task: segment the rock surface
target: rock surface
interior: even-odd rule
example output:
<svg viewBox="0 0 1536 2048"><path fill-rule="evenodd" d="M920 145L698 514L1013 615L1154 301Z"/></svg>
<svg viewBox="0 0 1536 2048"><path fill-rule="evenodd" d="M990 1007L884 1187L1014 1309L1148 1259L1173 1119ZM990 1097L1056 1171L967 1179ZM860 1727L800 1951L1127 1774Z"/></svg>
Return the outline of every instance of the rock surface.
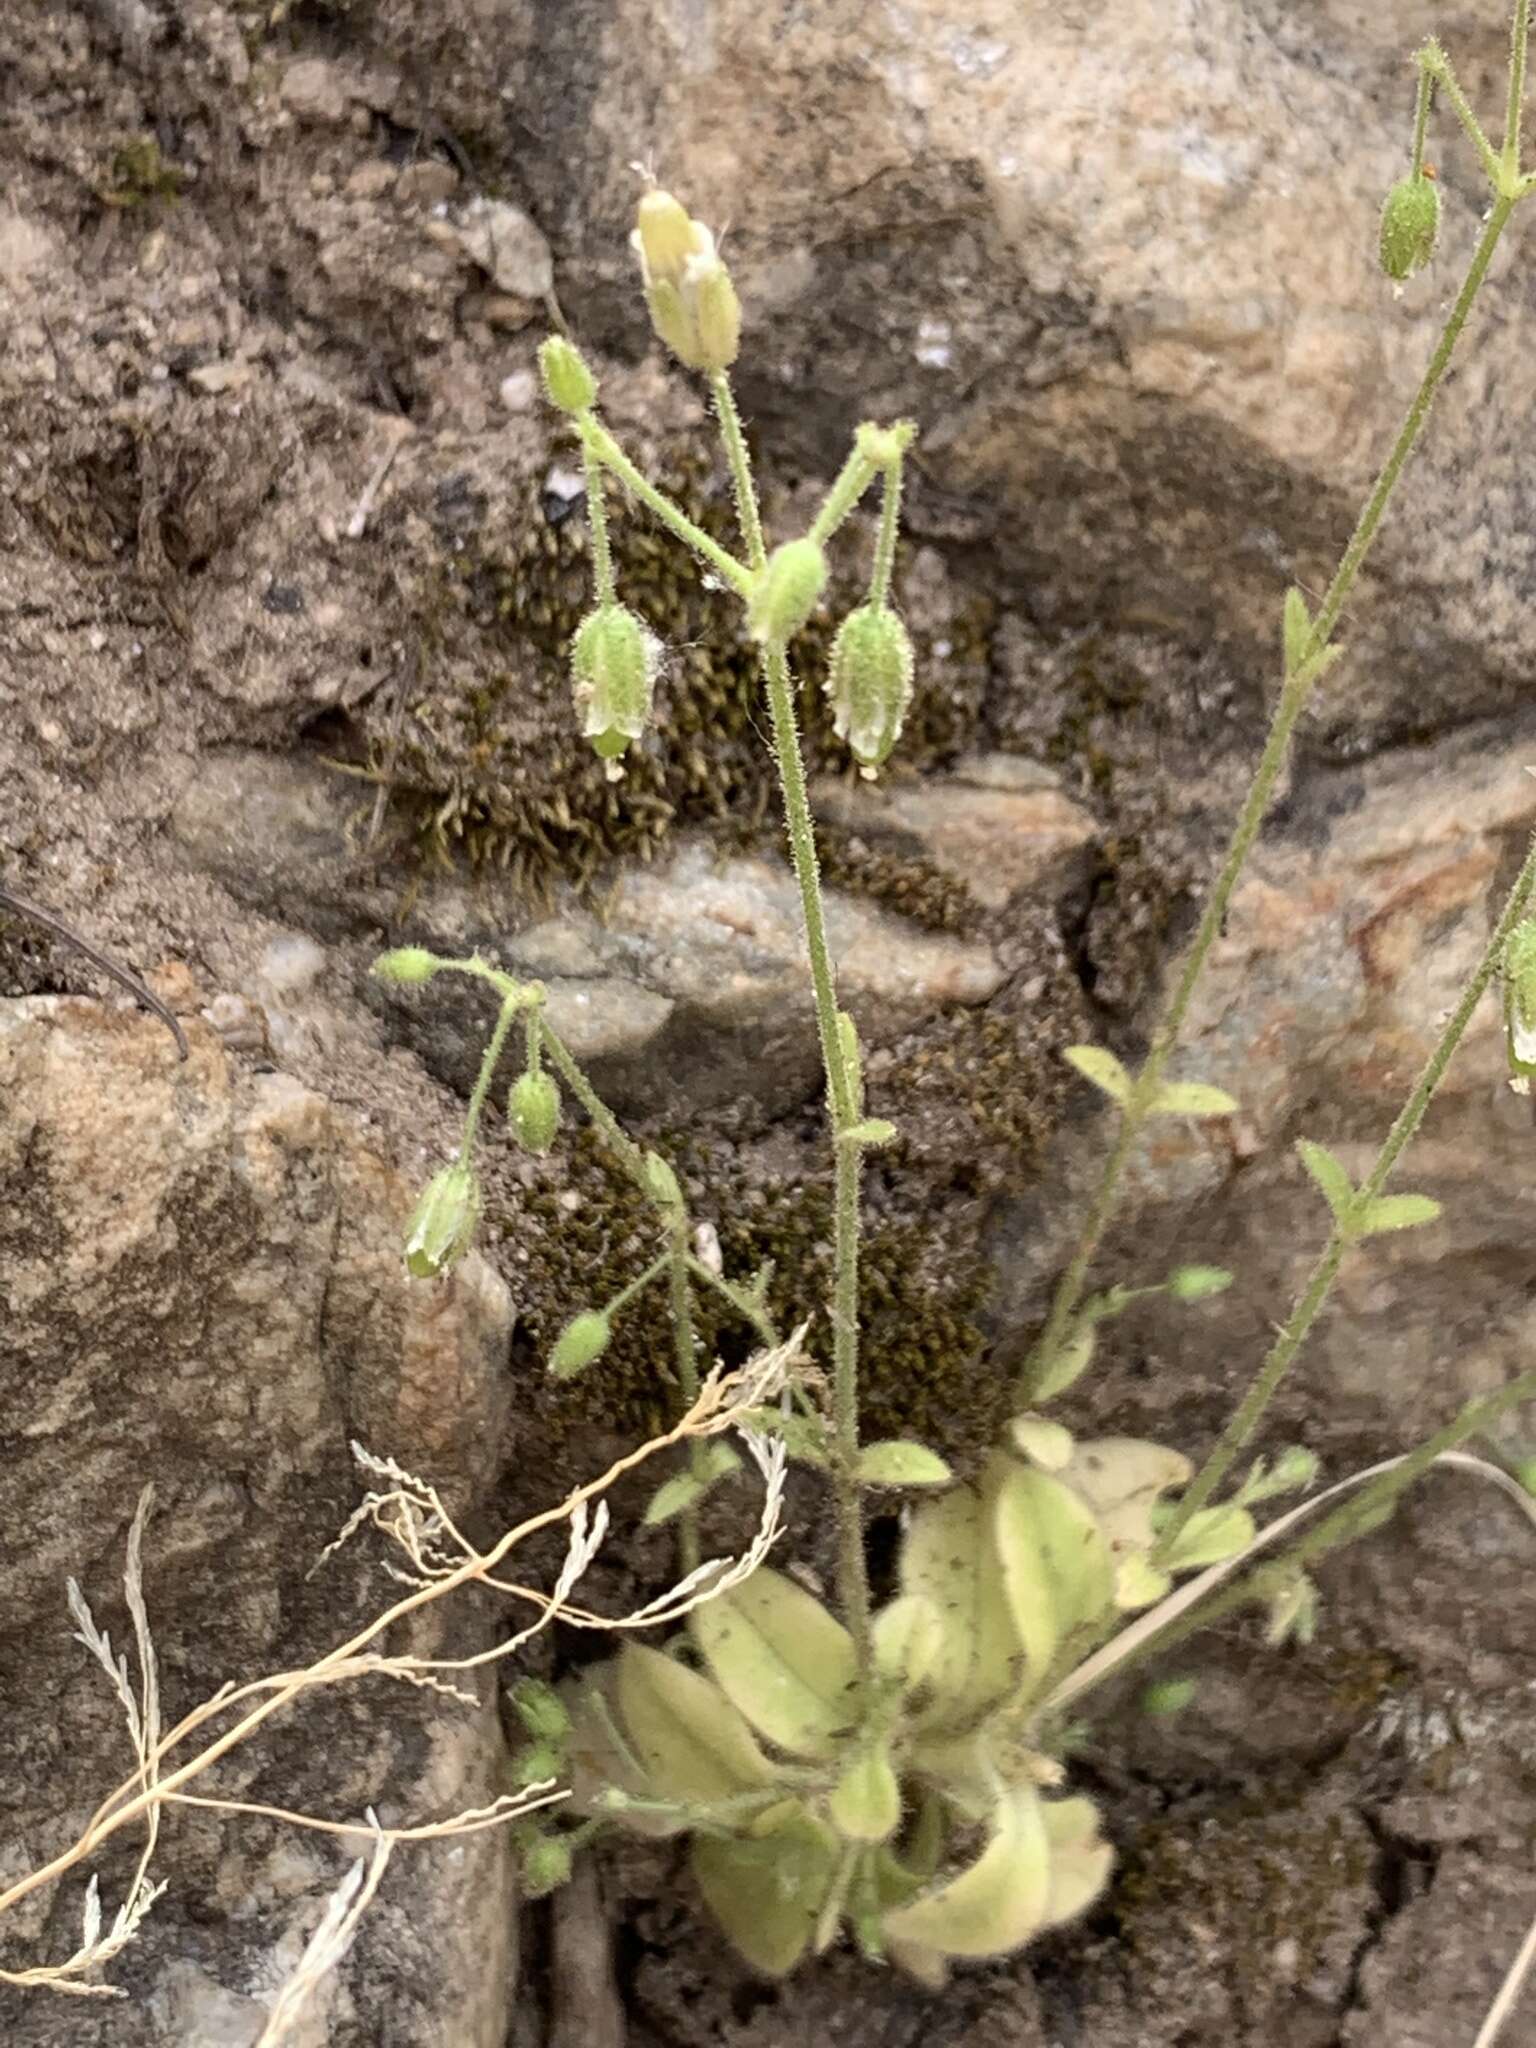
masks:
<svg viewBox="0 0 1536 2048"><path fill-rule="evenodd" d="M70 1632L63 1587L74 1576L120 1648L131 1641L119 1590L125 1533L143 1484L158 1492L146 1547L146 1591L170 1724L213 1689L321 1654L391 1596L374 1557L354 1552L307 1576L364 1489L347 1451L349 1436L437 1478L471 1517L493 1474L512 1396L505 1363L512 1315L504 1284L476 1258L440 1286L409 1285L398 1252L408 1190L367 1146L348 1116L283 1074L233 1069L212 1032L194 1025L185 1067L156 1022L84 1003L36 999L0 1004L0 1183L3 1187L5 1485L0 1490L0 1689L7 1701L3 1878L13 1878L64 1846L125 1771L130 1751L105 1680ZM136 1995L126 2005L0 1991L6 2038L16 2043L251 2044L348 1857L324 1838L263 1820L169 1813L155 1871L170 1887L113 1975ZM415 2048L501 2048L516 1972L510 1848L490 1832L398 1858L350 1959L319 1997L298 2039L364 2046L388 2037ZM421 1694L358 1690L303 1709L218 1769L220 1792L338 1818L433 1819L493 1795L504 1755L493 1697L477 1712ZM78 1926L84 1873L75 1873L6 1920L7 1965L65 1956ZM460 1614L419 1639L468 1646L485 1623ZM131 1866L117 1850L99 1865L108 1916Z"/></svg>

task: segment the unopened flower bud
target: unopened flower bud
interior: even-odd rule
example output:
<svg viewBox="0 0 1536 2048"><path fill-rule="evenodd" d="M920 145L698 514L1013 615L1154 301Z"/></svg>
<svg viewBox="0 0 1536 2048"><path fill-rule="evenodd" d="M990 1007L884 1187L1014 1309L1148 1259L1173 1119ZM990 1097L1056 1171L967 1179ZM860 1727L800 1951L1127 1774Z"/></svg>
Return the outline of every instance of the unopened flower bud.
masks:
<svg viewBox="0 0 1536 2048"><path fill-rule="evenodd" d="M527 1844L522 1853L522 1888L525 1898L538 1900L566 1883L571 1875L572 1851L566 1840L560 1836L540 1834Z"/></svg>
<svg viewBox="0 0 1536 2048"><path fill-rule="evenodd" d="M1392 186L1383 207L1380 230L1380 261L1386 276L1397 282L1404 282L1431 261L1438 235L1441 206L1438 186L1426 176L1408 176Z"/></svg>
<svg viewBox="0 0 1536 2048"><path fill-rule="evenodd" d="M1186 1303L1197 1303L1213 1297L1225 1291L1232 1283L1232 1274L1224 1269L1213 1267L1194 1265L1175 1269L1167 1281L1168 1292L1176 1300Z"/></svg>
<svg viewBox="0 0 1536 2048"><path fill-rule="evenodd" d="M833 709L835 730L867 770L883 765L899 737L912 692L913 654L910 639L898 615L884 607L866 605L849 614L837 633L830 657L826 689Z"/></svg>
<svg viewBox="0 0 1536 2048"><path fill-rule="evenodd" d="M545 392L551 404L561 411L573 416L589 411L596 403L598 388L596 380L580 351L562 336L550 336L539 348L539 363Z"/></svg>
<svg viewBox="0 0 1536 2048"><path fill-rule="evenodd" d="M643 264L647 286L661 282L680 285L686 263L698 250L698 227L681 203L670 193L655 186L644 193L639 201L634 241Z"/></svg>
<svg viewBox="0 0 1536 2048"><path fill-rule="evenodd" d="M654 188L642 196L632 243L640 259L644 287L656 334L686 367L711 372L723 371L735 361L740 339L740 310L734 286L707 227L693 219L671 194Z"/></svg>
<svg viewBox="0 0 1536 2048"><path fill-rule="evenodd" d="M730 273L714 251L707 256L693 259L685 272L684 295L691 291L697 353L694 367L710 372L727 370L735 361L740 347L741 319L740 304Z"/></svg>
<svg viewBox="0 0 1536 2048"><path fill-rule="evenodd" d="M469 1248L479 1219L480 1197L478 1182L470 1166L461 1160L441 1169L428 1184L416 1204L407 1227L405 1254L406 1270L415 1278L430 1278L451 1268Z"/></svg>
<svg viewBox="0 0 1536 2048"><path fill-rule="evenodd" d="M570 1731L570 1717L563 1701L549 1684L534 1678L524 1678L510 1689L510 1701L529 1735L539 1742L559 1743Z"/></svg>
<svg viewBox="0 0 1536 2048"><path fill-rule="evenodd" d="M658 640L627 607L609 603L590 612L580 625L570 647L573 696L583 730L602 759L615 763L647 725L661 652Z"/></svg>
<svg viewBox="0 0 1536 2048"><path fill-rule="evenodd" d="M549 1370L557 1378L571 1378L602 1355L611 1340L611 1325L607 1316L600 1312L585 1310L567 1324L550 1355Z"/></svg>
<svg viewBox="0 0 1536 2048"><path fill-rule="evenodd" d="M878 469L887 470L899 461L915 437L915 425L909 421L901 421L885 428L874 422L862 422L856 430L855 439L858 450L865 460Z"/></svg>
<svg viewBox="0 0 1536 2048"><path fill-rule="evenodd" d="M372 971L377 978L404 985L420 985L429 980L439 969L442 964L435 955L423 948L409 947L387 952L378 957L373 964Z"/></svg>
<svg viewBox="0 0 1536 2048"><path fill-rule="evenodd" d="M561 1110L559 1090L553 1078L547 1072L529 1070L520 1075L509 1092L507 1110L509 1123L516 1141L529 1152L540 1156L549 1150L559 1126Z"/></svg>
<svg viewBox="0 0 1536 2048"><path fill-rule="evenodd" d="M1507 1052L1512 1074L1526 1079L1536 1073L1536 920L1526 919L1517 925L1506 942L1503 961L1503 991Z"/></svg>
<svg viewBox="0 0 1536 2048"><path fill-rule="evenodd" d="M645 1156L644 1168L647 1188L652 1198L660 1207L679 1211L684 1207L681 1189L674 1170L661 1155L649 1150Z"/></svg>
<svg viewBox="0 0 1536 2048"><path fill-rule="evenodd" d="M815 608L827 581L827 564L821 545L807 536L777 547L758 576L748 601L748 628L754 640L785 642L802 628Z"/></svg>

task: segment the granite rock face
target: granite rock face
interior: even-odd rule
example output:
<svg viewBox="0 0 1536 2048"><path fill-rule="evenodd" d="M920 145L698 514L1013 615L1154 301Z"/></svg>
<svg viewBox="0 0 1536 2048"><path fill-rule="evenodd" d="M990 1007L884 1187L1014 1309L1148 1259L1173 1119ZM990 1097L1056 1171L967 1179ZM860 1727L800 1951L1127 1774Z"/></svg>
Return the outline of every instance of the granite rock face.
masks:
<svg viewBox="0 0 1536 2048"><path fill-rule="evenodd" d="M40 999L0 1004L0 1148L5 1326L0 1365L6 1446L0 1513L0 1680L6 1707L3 1878L15 1878L68 1842L131 1762L117 1704L71 1631L63 1588L75 1576L119 1648L131 1642L120 1591L124 1537L142 1486L157 1489L146 1547L146 1589L170 1724L225 1679L239 1682L319 1654L392 1597L375 1553L353 1552L308 1575L364 1488L347 1452L350 1437L441 1479L461 1506L474 1507L492 1476L512 1394L505 1364L512 1312L504 1284L475 1257L438 1285L408 1284L398 1252L407 1191L336 1107L284 1074L233 1069L213 1031L194 1025L185 1066L152 1020L86 1003ZM113 1975L135 1995L127 2004L0 1992L7 2039L20 2043L250 2044L349 1858L328 1839L273 1823L191 1812L169 1814L155 1869L170 1887ZM370 2045L387 2036L416 2048L501 2048L513 1993L515 1924L508 1842L495 1832L398 1858L354 1952L311 2011L304 2040ZM433 1818L493 1797L503 1754L494 1697L471 1709L416 1691L359 1688L301 1708L219 1768L220 1793L337 1817ZM78 1871L7 1918L6 1964L62 1957L74 1946L84 1878ZM422 1649L484 1629L463 1615L423 1624ZM115 1847L99 1864L108 1916L132 1863Z"/></svg>

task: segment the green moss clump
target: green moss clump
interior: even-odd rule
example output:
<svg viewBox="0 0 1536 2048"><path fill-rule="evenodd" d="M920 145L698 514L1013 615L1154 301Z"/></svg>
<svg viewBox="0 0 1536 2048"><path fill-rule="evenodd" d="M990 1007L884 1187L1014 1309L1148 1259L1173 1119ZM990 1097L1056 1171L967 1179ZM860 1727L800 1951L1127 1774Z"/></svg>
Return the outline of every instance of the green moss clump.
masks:
<svg viewBox="0 0 1536 2048"><path fill-rule="evenodd" d="M655 1211L589 1127L558 1140L547 1171L513 1206L486 1216L486 1241L515 1247L516 1264L506 1268L518 1302L519 1317L541 1361L546 1360L565 1323L578 1312L600 1308L655 1257L662 1238ZM618 1316L610 1346L596 1365L550 1392L576 1424L589 1421L641 1440L670 1426L676 1415L676 1389L671 1376L672 1347L665 1286L659 1283Z"/></svg>
<svg viewBox="0 0 1536 2048"><path fill-rule="evenodd" d="M125 139L111 151L103 176L95 186L98 197L108 206L124 210L148 206L158 200L173 200L179 196L184 182L183 173L165 159L158 141L150 134Z"/></svg>
<svg viewBox="0 0 1536 2048"><path fill-rule="evenodd" d="M870 845L853 832L821 822L817 828L817 840L823 878L828 885L866 899L929 930L961 935L975 929L978 910L964 883L924 858Z"/></svg>
<svg viewBox="0 0 1536 2048"><path fill-rule="evenodd" d="M872 1217L862 1257L865 1433L877 1437L911 1430L962 1458L994 1433L1006 1412L1007 1382L977 1371L985 1341L977 1320L989 1283L984 1260L940 1241L926 1219ZM549 1176L487 1223L487 1236L517 1247L517 1266L509 1275L531 1343L543 1359L571 1315L601 1306L655 1256L661 1239L654 1213L589 1129L556 1146ZM717 1164L706 1210L717 1219L727 1271L743 1278L771 1260L770 1309L784 1330L812 1313L811 1354L826 1366L824 1317L814 1314L831 1284L831 1187L821 1175L770 1186L748 1184L740 1173L721 1179ZM632 1437L655 1433L675 1419L677 1394L665 1287L659 1283L624 1310L601 1362L552 1393L566 1418L563 1434L597 1426ZM699 1301L699 1337L708 1355L739 1356L748 1338L727 1311L706 1296ZM685 1148L662 1141L664 1150L680 1161Z"/></svg>
<svg viewBox="0 0 1536 2048"><path fill-rule="evenodd" d="M579 517L552 524L530 488L508 547L493 549L481 538L486 514L470 500L454 499L442 512L443 555L423 573L411 607L421 624L417 685L402 706L384 696L361 712L365 771L388 785L406 808L419 857L498 866L533 901L562 878L585 886L615 856L650 858L677 823L714 824L744 836L776 827L778 800L754 648L745 637L738 601L707 585L696 565L672 538L614 499L610 519L619 591L665 644L654 727L626 756L624 778L613 784L575 726L567 665L568 642L592 601L587 535ZM902 756L916 767L965 747L975 735L987 670L992 607L980 601L946 623L941 639L917 629L918 688ZM818 687L836 619L861 596L858 561L842 549L828 606L794 645L807 760L812 771L846 764ZM702 441L674 455L660 484L706 532L733 545L733 512L723 478Z"/></svg>

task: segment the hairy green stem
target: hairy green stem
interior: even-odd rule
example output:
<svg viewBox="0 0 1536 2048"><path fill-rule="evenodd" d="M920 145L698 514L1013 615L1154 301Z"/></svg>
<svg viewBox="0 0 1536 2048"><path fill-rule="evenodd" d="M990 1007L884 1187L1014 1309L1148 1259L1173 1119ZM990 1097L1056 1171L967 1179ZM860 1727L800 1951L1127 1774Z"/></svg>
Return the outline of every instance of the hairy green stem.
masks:
<svg viewBox="0 0 1536 2048"><path fill-rule="evenodd" d="M1177 1046L1209 954L1224 925L1234 891L1259 832L1295 726L1321 670L1330 639L1426 421L1516 200L1500 195L1494 201L1462 285L1405 419L1321 604L1297 668L1286 678L1267 741L1226 855L1145 1064L1136 1079L1077 1246L1057 1288L1044 1330L1027 1360L1020 1381L1020 1397L1027 1401L1070 1331L1093 1258L1118 1205L1124 1173L1157 1094L1166 1064Z"/></svg>
<svg viewBox="0 0 1536 2048"><path fill-rule="evenodd" d="M650 482L624 452L612 435L589 413L578 421L584 447L668 528L742 597L750 594L754 573L718 544Z"/></svg>
<svg viewBox="0 0 1536 2048"><path fill-rule="evenodd" d="M515 1019L524 1005L513 996L504 996L490 1039L487 1044L466 1112L461 1143L461 1157L466 1164L470 1162L481 1116L505 1043Z"/></svg>
<svg viewBox="0 0 1536 2048"><path fill-rule="evenodd" d="M1147 1655L1162 1652L1233 1613L1281 1590L1299 1571L1319 1561L1325 1553L1355 1539L1378 1520L1407 1488L1425 1475L1438 1457L1487 1430L1508 1411L1536 1397L1536 1371L1529 1371L1488 1396L1465 1405L1458 1416L1362 1488L1359 1494L1322 1519L1278 1558L1233 1581L1170 1621L1167 1627L1154 1633L1102 1676L1115 1675Z"/></svg>
<svg viewBox="0 0 1536 2048"><path fill-rule="evenodd" d="M616 1315L665 1272L669 1270L672 1262L670 1251L658 1256L637 1276L630 1281L604 1305L603 1313L608 1316Z"/></svg>
<svg viewBox="0 0 1536 2048"><path fill-rule="evenodd" d="M673 1222L671 1247L668 1257L670 1318L673 1332L675 1361L684 1409L691 1408L700 1391L688 1250L688 1228L685 1216ZM680 1515L678 1536L680 1563L685 1574L697 1568L701 1557L697 1513L691 1506ZM706 1475L704 1445L697 1439L689 1441L688 1466L695 1479L702 1481Z"/></svg>
<svg viewBox="0 0 1536 2048"><path fill-rule="evenodd" d="M766 556L761 520L745 438L728 373L720 371L711 374L710 387L730 471L738 519L750 567L756 571L764 565Z"/></svg>
<svg viewBox="0 0 1536 2048"><path fill-rule="evenodd" d="M818 1032L827 1081L835 1160L833 1333L833 1478L840 1537L839 1593L844 1616L856 1647L861 1677L867 1678L871 1667L869 1586L864 1552L861 1492L858 1479L859 1213L861 1147L843 1142L842 1134L858 1120L856 1091L840 1033L833 966L827 934L814 835L785 646L772 641L764 648L763 665L792 861L800 893L809 954Z"/></svg>
<svg viewBox="0 0 1536 2048"><path fill-rule="evenodd" d="M876 466L857 446L847 459L809 529L809 538L823 547L849 516L877 472Z"/></svg>
<svg viewBox="0 0 1536 2048"><path fill-rule="evenodd" d="M1476 150L1485 172L1496 192L1500 188L1502 167L1500 160L1465 96L1444 49L1437 40L1432 38L1418 51L1418 61L1422 69L1429 72L1445 93L1457 117Z"/></svg>
<svg viewBox="0 0 1536 2048"><path fill-rule="evenodd" d="M1522 117L1530 23L1530 0L1516 0L1512 23L1508 97L1502 159L1506 188L1518 180L1520 173Z"/></svg>
<svg viewBox="0 0 1536 2048"><path fill-rule="evenodd" d="M602 468L588 442L583 438L582 454L586 489L587 522L590 536L595 596L600 607L616 603L616 587L608 532Z"/></svg>
<svg viewBox="0 0 1536 2048"><path fill-rule="evenodd" d="M649 1197L651 1193L645 1165L645 1152L623 1130L617 1119L598 1094L559 1036L541 1019L541 1035L552 1062L586 1112L606 1144L642 1191Z"/></svg>
<svg viewBox="0 0 1536 2048"><path fill-rule="evenodd" d="M1353 1240L1350 1217L1365 1215L1417 1131L1478 1006L1498 970L1510 934L1525 913L1536 887L1536 840L1535 836L1482 956L1347 1213L1335 1227L1301 1295L1222 1436L1181 1499L1160 1537L1153 1561L1165 1556L1190 1518L1207 1504L1252 1436L1330 1294L1345 1253Z"/></svg>
<svg viewBox="0 0 1536 2048"><path fill-rule="evenodd" d="M1428 67L1420 62L1418 69L1413 142L1411 164L1411 173L1416 178L1423 176L1428 122L1433 96L1434 78Z"/></svg>
<svg viewBox="0 0 1536 2048"><path fill-rule="evenodd" d="M688 1256L688 1268L695 1278L718 1293L755 1332L765 1347L771 1349L777 1346L779 1339L776 1327L759 1303L743 1289L728 1280L691 1252Z"/></svg>
<svg viewBox="0 0 1536 2048"><path fill-rule="evenodd" d="M890 465L884 473L881 523L876 545L869 595L870 606L883 609L889 601L898 536L902 491L902 468L899 460Z"/></svg>
<svg viewBox="0 0 1536 2048"><path fill-rule="evenodd" d="M1317 614L1307 652L1321 651L1327 644L1371 546L1403 472L1424 427L1515 203L1513 195L1497 195L1486 219L1467 272L1430 361L1395 442Z"/></svg>

